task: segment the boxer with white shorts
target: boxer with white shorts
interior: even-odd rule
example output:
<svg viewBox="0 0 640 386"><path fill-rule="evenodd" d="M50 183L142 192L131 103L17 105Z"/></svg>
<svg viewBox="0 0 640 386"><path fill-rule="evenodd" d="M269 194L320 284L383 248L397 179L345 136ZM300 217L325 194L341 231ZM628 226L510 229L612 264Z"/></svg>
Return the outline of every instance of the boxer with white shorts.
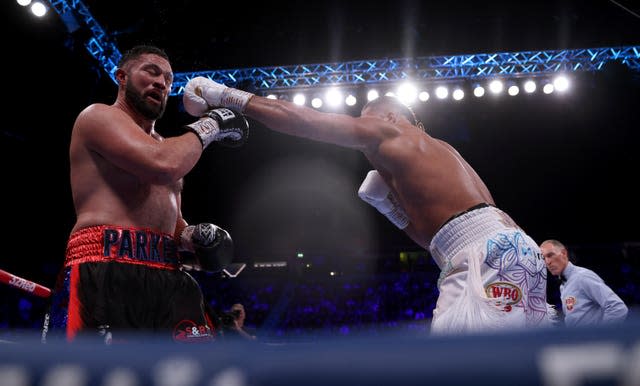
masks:
<svg viewBox="0 0 640 386"><path fill-rule="evenodd" d="M343 114L327 113L285 101L269 99L223 85L203 77L196 77L187 83L183 100L187 112L200 117L216 106L230 108L248 116L279 132L360 150L375 169L368 173L359 191L360 197L373 206L422 247L430 250L443 271L440 283L441 296L435 311L433 331L442 332L463 332L493 329L506 323L523 327L539 325L547 319L545 268L535 243L498 209L486 185L464 158L450 145L429 135L411 109L394 97L384 96L369 102L364 106L359 117ZM479 205L483 205L464 214L460 214Z"/></svg>

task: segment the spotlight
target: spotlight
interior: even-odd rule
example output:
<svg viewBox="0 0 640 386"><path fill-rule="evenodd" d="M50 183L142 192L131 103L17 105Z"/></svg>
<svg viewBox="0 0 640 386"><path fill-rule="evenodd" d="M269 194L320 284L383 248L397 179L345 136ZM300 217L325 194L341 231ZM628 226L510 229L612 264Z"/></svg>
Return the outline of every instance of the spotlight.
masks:
<svg viewBox="0 0 640 386"><path fill-rule="evenodd" d="M419 93L418 97L420 101L424 102L428 101L428 100L430 96L428 92L427 91L423 91Z"/></svg>
<svg viewBox="0 0 640 386"><path fill-rule="evenodd" d="M564 76L559 76L554 79L553 83L554 89L560 92L563 92L567 90L569 86L569 82L567 78Z"/></svg>
<svg viewBox="0 0 640 386"><path fill-rule="evenodd" d="M444 86L438 86L435 91L436 97L440 99L444 99L447 98L448 94L448 89Z"/></svg>
<svg viewBox="0 0 640 386"><path fill-rule="evenodd" d="M321 107L322 107L323 103L322 99L317 97L316 97L312 99L311 103L312 107L313 107L317 109Z"/></svg>
<svg viewBox="0 0 640 386"><path fill-rule="evenodd" d="M529 80L524 83L524 88L525 92L529 93L533 93L536 89L536 84L533 80Z"/></svg>
<svg viewBox="0 0 640 386"><path fill-rule="evenodd" d="M476 85L473 91L474 95L477 97L482 97L485 93L485 88L480 85Z"/></svg>
<svg viewBox="0 0 640 386"><path fill-rule="evenodd" d="M464 98L464 92L462 89L458 88L453 91L452 96L454 100L458 101Z"/></svg>
<svg viewBox="0 0 640 386"><path fill-rule="evenodd" d="M367 94L367 100L370 101L377 99L379 96L379 94L377 90L369 90Z"/></svg>
<svg viewBox="0 0 640 386"><path fill-rule="evenodd" d="M332 107L336 107L340 105L343 101L343 96L341 92L337 89L329 89L326 94L325 99L330 106Z"/></svg>
<svg viewBox="0 0 640 386"><path fill-rule="evenodd" d="M551 83L546 83L543 87L543 92L546 94L550 94L554 92L554 85Z"/></svg>
<svg viewBox="0 0 640 386"><path fill-rule="evenodd" d="M519 94L519 88L517 85L513 84L514 85L510 85L507 91L510 96L514 96Z"/></svg>
<svg viewBox="0 0 640 386"><path fill-rule="evenodd" d="M492 93L497 94L501 93L502 92L504 87L502 81L498 80L494 80L489 84L489 88Z"/></svg>
<svg viewBox="0 0 640 386"><path fill-rule="evenodd" d="M31 2L31 0L17 0L17 3L22 6L28 6Z"/></svg>
<svg viewBox="0 0 640 386"><path fill-rule="evenodd" d="M293 103L301 106L305 104L306 99L304 95L302 94L296 94L293 99Z"/></svg>
<svg viewBox="0 0 640 386"><path fill-rule="evenodd" d="M47 11L47 7L41 2L39 1L35 1L31 6L31 11L35 16L40 17L44 16L45 15Z"/></svg>
<svg viewBox="0 0 640 386"><path fill-rule="evenodd" d="M355 96L350 94L350 96L349 94L345 100L345 103L349 106L353 106L356 104L357 100Z"/></svg>
<svg viewBox="0 0 640 386"><path fill-rule="evenodd" d="M415 100L417 96L417 91L416 87L409 83L405 83L398 88L398 97L402 102L406 104L410 104L415 101Z"/></svg>

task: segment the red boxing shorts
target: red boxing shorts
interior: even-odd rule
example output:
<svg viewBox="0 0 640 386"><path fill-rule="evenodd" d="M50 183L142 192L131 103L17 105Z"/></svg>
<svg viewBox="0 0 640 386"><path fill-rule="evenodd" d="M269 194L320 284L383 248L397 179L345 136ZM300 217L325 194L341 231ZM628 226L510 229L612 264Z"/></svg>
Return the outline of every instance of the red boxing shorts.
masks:
<svg viewBox="0 0 640 386"><path fill-rule="evenodd" d="M187 273L179 269L179 260L176 245L172 235L141 228L124 227L104 225L85 228L73 233L68 240L65 263L53 293L50 315L44 333L51 331L64 331L67 339L72 340L80 333L88 332L89 336L98 334L107 341L118 338L115 332L121 332L123 337L133 331L151 334L172 334L174 340L190 342L212 340L213 336L210 322L205 315L203 295L197 282Z"/></svg>

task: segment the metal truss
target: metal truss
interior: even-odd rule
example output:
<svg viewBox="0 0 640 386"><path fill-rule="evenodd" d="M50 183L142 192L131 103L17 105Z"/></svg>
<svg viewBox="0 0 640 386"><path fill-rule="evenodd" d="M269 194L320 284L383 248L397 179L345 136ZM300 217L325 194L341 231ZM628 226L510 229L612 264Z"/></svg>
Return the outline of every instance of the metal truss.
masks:
<svg viewBox="0 0 640 386"><path fill-rule="evenodd" d="M195 76L205 76L217 82L232 86L240 85L245 89L265 92L286 89L367 84L378 84L402 81L420 81L477 79L499 77L541 76L556 73L579 71L600 71L607 62L619 61L640 72L640 46L624 46L565 50L514 52L390 59L379 59L347 62L221 70L217 70L179 73L175 75L172 93L181 94L187 81Z"/></svg>
<svg viewBox="0 0 640 386"><path fill-rule="evenodd" d="M636 71L640 71L640 45L628 46L536 51L490 53L387 59L377 59L343 62L216 70L175 73L171 95L181 95L189 79L198 76L207 77L217 82L259 93L312 87L353 86L364 84L382 84L403 81L414 81L418 82L494 78L515 78L525 76L540 76L578 71L597 71L602 69L607 62L621 62ZM84 45L115 82L115 71L121 54L80 0L49 0L64 21L69 17L68 12L74 12L93 34Z"/></svg>
<svg viewBox="0 0 640 386"><path fill-rule="evenodd" d="M49 4L54 8L70 31L71 31L79 24L85 26L92 34L84 44L87 50L98 62L115 83L115 72L119 61L122 56L116 45L111 40L107 34L91 14L86 6L80 0L48 0Z"/></svg>

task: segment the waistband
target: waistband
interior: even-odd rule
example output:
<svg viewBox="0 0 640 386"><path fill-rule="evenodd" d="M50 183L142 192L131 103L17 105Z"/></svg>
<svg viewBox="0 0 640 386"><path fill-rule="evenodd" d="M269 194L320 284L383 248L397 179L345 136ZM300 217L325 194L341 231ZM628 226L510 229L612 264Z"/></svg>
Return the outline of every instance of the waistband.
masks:
<svg viewBox="0 0 640 386"><path fill-rule="evenodd" d="M151 230L146 228L126 227L107 225L101 225L81 229L71 234L68 241L66 251L65 266L68 266L90 262L104 262L115 261L125 263L143 265L156 268L171 269L177 269L179 264L177 247L172 235Z"/></svg>
<svg viewBox="0 0 640 386"><path fill-rule="evenodd" d="M437 265L442 269L447 259L451 258L465 248L470 246L481 239L490 237L498 231L508 229L519 229L516 223L505 213L501 210L493 206L486 204L481 204L470 208L459 214L449 219L439 230L433 238L429 246L430 252Z"/></svg>

